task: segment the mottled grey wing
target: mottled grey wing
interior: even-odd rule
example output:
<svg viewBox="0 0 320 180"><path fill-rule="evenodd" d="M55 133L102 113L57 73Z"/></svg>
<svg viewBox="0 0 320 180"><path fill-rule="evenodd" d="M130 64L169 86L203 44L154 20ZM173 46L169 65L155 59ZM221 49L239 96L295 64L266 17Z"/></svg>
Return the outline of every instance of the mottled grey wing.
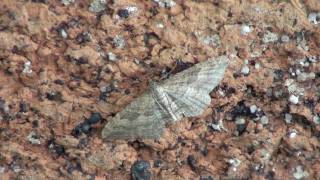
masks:
<svg viewBox="0 0 320 180"><path fill-rule="evenodd" d="M188 69L179 73L172 77L159 84L160 87L164 89L166 93L170 96L174 103L179 107L179 111L176 113L183 113L184 116L188 117L197 116L201 114L210 103L211 101L209 94L220 82L222 79L227 66L228 66L228 58L225 56L219 56L221 57L209 59L205 62L199 63ZM177 115L178 117L181 115Z"/></svg>
<svg viewBox="0 0 320 180"><path fill-rule="evenodd" d="M162 133L165 126L165 119L170 117L167 113L161 110L159 106L155 102L149 90L128 105L125 109L118 113L111 121L107 123L102 132L102 137L108 139L135 139L139 138L144 139L156 139L160 137Z"/></svg>

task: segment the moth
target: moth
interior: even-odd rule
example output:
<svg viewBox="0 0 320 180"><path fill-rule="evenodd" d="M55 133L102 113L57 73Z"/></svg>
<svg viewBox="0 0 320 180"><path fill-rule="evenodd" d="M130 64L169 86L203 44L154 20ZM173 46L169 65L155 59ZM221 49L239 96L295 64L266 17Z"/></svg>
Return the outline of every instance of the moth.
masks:
<svg viewBox="0 0 320 180"><path fill-rule="evenodd" d="M219 83L222 79L225 71L228 65L228 60L227 56L221 56L217 58L212 58L204 62L199 63L187 69L176 74L161 82L151 82L149 88L143 94L128 105L107 123L102 131L102 137L106 139L123 139L127 140L134 139L156 139L160 138L164 130L166 123L174 122L186 117L194 117L202 114L203 112L211 102L211 98L209 94Z"/></svg>

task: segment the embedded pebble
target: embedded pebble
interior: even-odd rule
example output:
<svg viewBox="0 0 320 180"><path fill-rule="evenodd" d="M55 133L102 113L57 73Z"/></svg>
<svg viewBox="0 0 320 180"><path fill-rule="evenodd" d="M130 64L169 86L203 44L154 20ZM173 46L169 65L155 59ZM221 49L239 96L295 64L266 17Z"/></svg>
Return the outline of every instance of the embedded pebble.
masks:
<svg viewBox="0 0 320 180"><path fill-rule="evenodd" d="M6 169L5 167L1 166L0 167L0 173L4 173Z"/></svg>
<svg viewBox="0 0 320 180"><path fill-rule="evenodd" d="M309 22L316 25L320 23L320 13L317 13L313 12L309 14L308 17Z"/></svg>
<svg viewBox="0 0 320 180"><path fill-rule="evenodd" d="M229 159L228 163L232 165L232 169L233 171L237 171L237 167L240 166L241 162L239 159L235 158L233 159Z"/></svg>
<svg viewBox="0 0 320 180"><path fill-rule="evenodd" d="M108 59L111 61L117 61L118 60L116 55L114 53L110 52L108 52Z"/></svg>
<svg viewBox="0 0 320 180"><path fill-rule="evenodd" d="M75 0L61 0L61 3L66 6L67 6L75 2Z"/></svg>
<svg viewBox="0 0 320 180"><path fill-rule="evenodd" d="M318 125L319 123L320 125L320 117L316 115L313 117L313 122Z"/></svg>
<svg viewBox="0 0 320 180"><path fill-rule="evenodd" d="M278 35L275 33L273 33L269 31L267 31L264 35L263 40L261 40L265 43L272 43L278 41Z"/></svg>
<svg viewBox="0 0 320 180"><path fill-rule="evenodd" d="M24 66L23 73L30 74L33 72L31 68L31 62L30 61L26 61L24 64Z"/></svg>
<svg viewBox="0 0 320 180"><path fill-rule="evenodd" d="M113 44L114 42L115 47L120 48L124 48L126 43L125 42L125 41L121 35L116 35L113 40Z"/></svg>
<svg viewBox="0 0 320 180"><path fill-rule="evenodd" d="M252 32L252 28L251 30L250 26L246 25L242 25L241 28L240 32L242 36L243 35L247 35Z"/></svg>
<svg viewBox="0 0 320 180"><path fill-rule="evenodd" d="M100 12L104 10L105 10L106 4L107 4L106 0L93 0L90 5L89 10L90 11L96 13Z"/></svg>
<svg viewBox="0 0 320 180"><path fill-rule="evenodd" d="M299 167L298 165L295 169L295 172L293 174L294 178L298 180L302 179L309 176L309 173L307 171L303 170L303 167L299 165Z"/></svg>
<svg viewBox="0 0 320 180"><path fill-rule="evenodd" d="M261 69L259 68L261 67L259 63L255 63L255 67L254 65L255 69L259 70L257 69Z"/></svg>
<svg viewBox="0 0 320 180"><path fill-rule="evenodd" d="M65 39L68 38L68 34L66 30L62 28L59 29L59 34L61 37Z"/></svg>
<svg viewBox="0 0 320 180"><path fill-rule="evenodd" d="M299 96L294 95L290 95L289 100L290 102L294 104L298 104L299 100Z"/></svg>
<svg viewBox="0 0 320 180"><path fill-rule="evenodd" d="M152 0L157 3L158 3L160 7L164 7L169 8L174 7L176 4L174 0Z"/></svg>
<svg viewBox="0 0 320 180"><path fill-rule="evenodd" d="M290 41L290 37L287 35L282 35L281 37L281 41L285 43L289 42Z"/></svg>
<svg viewBox="0 0 320 180"><path fill-rule="evenodd" d="M131 169L131 173L133 180L150 180L151 178L151 172L149 170L151 167L149 162L147 161L142 160L138 160L132 165Z"/></svg>
<svg viewBox="0 0 320 180"><path fill-rule="evenodd" d="M260 122L265 125L269 123L269 120L267 116L263 116L260 118Z"/></svg>
<svg viewBox="0 0 320 180"><path fill-rule="evenodd" d="M253 115L257 110L257 106L256 105L252 105L248 108L250 108L250 111Z"/></svg>
<svg viewBox="0 0 320 180"><path fill-rule="evenodd" d="M291 131L290 129L289 136L288 134L289 138L295 138L296 137L298 133L297 130L293 129Z"/></svg>
<svg viewBox="0 0 320 180"><path fill-rule="evenodd" d="M247 75L250 73L250 70L248 66L246 65L242 67L241 72L242 74Z"/></svg>
<svg viewBox="0 0 320 180"><path fill-rule="evenodd" d="M31 131L27 137L27 140L32 144L39 144L37 145L41 144L40 140L38 139L36 134L32 131L32 133Z"/></svg>
<svg viewBox="0 0 320 180"><path fill-rule="evenodd" d="M223 130L227 132L228 130L224 127L223 122L222 120L219 120L217 124L210 123L209 126L210 127L214 130L218 131L222 131Z"/></svg>
<svg viewBox="0 0 320 180"><path fill-rule="evenodd" d="M285 122L288 123L292 123L293 116L291 114L287 113L285 115Z"/></svg>
<svg viewBox="0 0 320 180"><path fill-rule="evenodd" d="M127 6L125 9L130 13L128 14L133 14L137 12L138 11L138 7L134 6Z"/></svg>
<svg viewBox="0 0 320 180"><path fill-rule="evenodd" d="M213 46L215 47L220 45L221 43L220 36L216 34L212 36L205 36L202 41L203 41L204 44Z"/></svg>

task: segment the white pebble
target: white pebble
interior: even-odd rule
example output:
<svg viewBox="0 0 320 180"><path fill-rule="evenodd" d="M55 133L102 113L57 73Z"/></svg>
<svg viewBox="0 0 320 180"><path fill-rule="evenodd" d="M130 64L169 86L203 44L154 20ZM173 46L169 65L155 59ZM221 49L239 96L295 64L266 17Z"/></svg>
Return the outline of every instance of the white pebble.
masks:
<svg viewBox="0 0 320 180"><path fill-rule="evenodd" d="M69 36L68 35L65 29L60 29L60 31L59 32L61 37L65 39Z"/></svg>
<svg viewBox="0 0 320 180"><path fill-rule="evenodd" d="M238 166L241 164L241 160L240 160L236 158L232 159L228 159L230 160L227 162L233 166L232 170L233 168L233 171L236 171Z"/></svg>
<svg viewBox="0 0 320 180"><path fill-rule="evenodd" d="M287 42L291 41L290 40L289 36L287 35L282 35L281 37L281 41L286 43Z"/></svg>
<svg viewBox="0 0 320 180"><path fill-rule="evenodd" d="M124 38L120 35L116 35L113 40L114 45L118 48L124 48L125 44L126 44Z"/></svg>
<svg viewBox="0 0 320 180"><path fill-rule="evenodd" d="M261 124L265 124L264 125L269 123L269 120L267 116L262 116L260 119Z"/></svg>
<svg viewBox="0 0 320 180"><path fill-rule="evenodd" d="M31 68L31 62L30 61L26 61L24 64L24 66L23 73L30 74L33 72Z"/></svg>
<svg viewBox="0 0 320 180"><path fill-rule="evenodd" d="M257 110L257 106L255 105L251 105L250 107L250 111L253 115Z"/></svg>
<svg viewBox="0 0 320 180"><path fill-rule="evenodd" d="M313 122L318 125L319 123L320 125L320 117L316 115L313 117Z"/></svg>
<svg viewBox="0 0 320 180"><path fill-rule="evenodd" d="M255 64L255 69L258 69L256 70L260 69L260 64L258 63Z"/></svg>
<svg viewBox="0 0 320 180"><path fill-rule="evenodd" d="M235 122L235 124L240 125L247 123L246 122L244 118L237 118Z"/></svg>
<svg viewBox="0 0 320 180"><path fill-rule="evenodd" d="M251 30L250 26L246 25L242 25L241 28L241 32L240 30L241 35L248 35L251 31L252 33L252 28Z"/></svg>
<svg viewBox="0 0 320 180"><path fill-rule="evenodd" d="M291 114L287 113L285 115L285 122L287 123L291 123L292 122L292 118L293 118Z"/></svg>
<svg viewBox="0 0 320 180"><path fill-rule="evenodd" d="M137 12L138 10L139 9L135 6L129 6L125 8L129 13L129 14L133 14Z"/></svg>
<svg viewBox="0 0 320 180"><path fill-rule="evenodd" d="M105 10L107 2L105 1L107 0L93 0L90 5L89 10L90 11L96 13L100 12L104 10Z"/></svg>
<svg viewBox="0 0 320 180"><path fill-rule="evenodd" d="M164 28L164 24L163 23L159 23L155 26L157 26L157 28L162 28L160 29Z"/></svg>
<svg viewBox="0 0 320 180"><path fill-rule="evenodd" d="M165 8L174 7L176 5L175 1L171 0L154 0L154 2L158 3L160 7L167 7Z"/></svg>
<svg viewBox="0 0 320 180"><path fill-rule="evenodd" d="M278 41L278 35L275 33L274 33L267 31L266 35L265 33L262 41L265 43L272 43Z"/></svg>
<svg viewBox="0 0 320 180"><path fill-rule="evenodd" d="M215 47L220 45L221 44L221 40L219 35L217 34L210 36L205 36L202 40L204 44L213 46Z"/></svg>
<svg viewBox="0 0 320 180"><path fill-rule="evenodd" d="M313 13L315 12L311 13L308 15L308 19L310 23L312 23L316 25L320 23L320 13Z"/></svg>
<svg viewBox="0 0 320 180"><path fill-rule="evenodd" d="M294 104L298 104L299 101L299 97L294 95L290 95L289 100L290 102Z"/></svg>
<svg viewBox="0 0 320 180"><path fill-rule="evenodd" d="M32 131L32 133L31 131L27 137L27 140L32 144L41 144L40 140L34 137L37 135Z"/></svg>
<svg viewBox="0 0 320 180"><path fill-rule="evenodd" d="M5 171L5 167L1 166L0 167L0 173L4 173Z"/></svg>
<svg viewBox="0 0 320 180"><path fill-rule="evenodd" d="M298 133L297 130L293 129L289 132L289 138L295 138L296 137Z"/></svg>
<svg viewBox="0 0 320 180"><path fill-rule="evenodd" d="M67 6L75 2L75 0L61 0L61 3L66 6Z"/></svg>
<svg viewBox="0 0 320 180"><path fill-rule="evenodd" d="M250 71L249 67L245 65L245 66L242 67L241 72L242 74L247 75L251 72Z"/></svg>
<svg viewBox="0 0 320 180"><path fill-rule="evenodd" d="M296 170L293 174L294 178L299 180L305 178L303 177L308 177L309 175L309 173L308 172L303 170L302 165L301 167L300 165L296 167Z"/></svg>
<svg viewBox="0 0 320 180"><path fill-rule="evenodd" d="M116 61L117 59L117 57L114 53L110 52L108 54L108 59L111 61Z"/></svg>

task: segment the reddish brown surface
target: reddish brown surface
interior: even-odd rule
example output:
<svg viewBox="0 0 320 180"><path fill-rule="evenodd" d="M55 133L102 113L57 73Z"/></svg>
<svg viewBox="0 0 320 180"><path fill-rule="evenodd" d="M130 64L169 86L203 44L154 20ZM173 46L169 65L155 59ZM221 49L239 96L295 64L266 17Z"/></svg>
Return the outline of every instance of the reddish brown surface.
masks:
<svg viewBox="0 0 320 180"><path fill-rule="evenodd" d="M205 177L235 179L294 179L297 166L301 166L308 175L305 179L315 179L320 177L319 143L320 127L313 119L320 113L319 90L320 62L320 26L309 23L307 19L307 12L320 12L318 0L308 0L298 8L295 1L232 1L226 0L216 1L188 1L176 0L176 6L169 8L162 8L152 1L138 1L118 0L113 3L108 2L106 13L93 13L88 10L91 0L77 0L72 5L64 6L58 1L39 2L0 0L0 154L0 179L88 179L94 177L98 179L131 179L131 165L137 160L145 160L150 162L152 179L197 179ZM101 139L100 132L111 117L147 88L148 79L158 80L165 74L163 70L170 68L183 69L186 64L175 65L177 61L196 63L222 54L228 55L231 61L221 85L212 91L213 103L201 117L190 118L168 126L162 138L158 141L149 140L127 141L108 141ZM102 113L103 121L94 126L91 132L78 137L72 136L72 130L94 112ZM242 100L247 107L255 105L262 110L269 120L267 124L263 124L247 113L235 111ZM293 79L296 85L304 89L304 94L300 96L298 104L291 104L288 99L291 93L285 85L286 79ZM280 41L265 44L262 40L267 31L290 37L290 41L285 43ZM117 11L128 6L135 6L139 10L125 19L117 17ZM296 69L308 73L315 73L315 77L299 80L290 74L290 69ZM204 44L203 37L216 35L220 36L221 44ZM318 61L311 64L307 67L302 67L298 60L315 55ZM245 118L246 131L237 135L236 118ZM210 123L216 123L222 118L226 131L214 131L209 127ZM126 41L124 48L114 47L113 38L120 34ZM112 83L116 89L103 98L100 89ZM79 43L76 38L83 32L89 32L92 38L87 42ZM297 41L297 36L303 31L308 50L301 49L302 43ZM253 31L244 36L240 34L242 24L249 24ZM33 131L41 144L31 144L27 137ZM245 63L246 58L250 72L246 77L240 72ZM23 73L26 61L31 61L31 73ZM118 60L114 62L107 59L109 52L115 53ZM292 123L285 123L285 113L293 114ZM64 39L58 32L62 28L66 30L68 37ZM230 160L241 160L239 166L231 166ZM276 70L281 70L284 76L277 79ZM160 167L153 166L156 159L162 162ZM191 156L195 159L194 165L187 161ZM51 98L47 95L53 93L59 94ZM255 64L259 64L261 68L255 68ZM297 132L296 136L292 137L292 132ZM158 28L161 22L164 28Z"/></svg>

